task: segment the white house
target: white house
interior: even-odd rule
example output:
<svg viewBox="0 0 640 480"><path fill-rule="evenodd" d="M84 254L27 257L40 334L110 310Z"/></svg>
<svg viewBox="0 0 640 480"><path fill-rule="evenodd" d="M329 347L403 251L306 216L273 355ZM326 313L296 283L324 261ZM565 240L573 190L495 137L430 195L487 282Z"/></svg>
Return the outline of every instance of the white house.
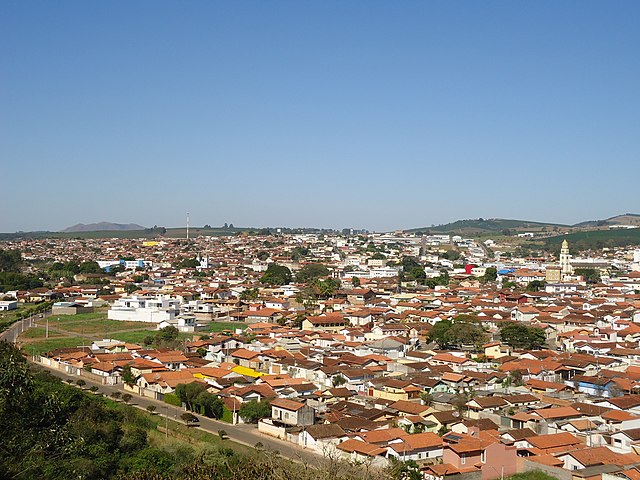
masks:
<svg viewBox="0 0 640 480"><path fill-rule="evenodd" d="M180 300L163 295L159 295L154 297L142 297L134 295L130 297L126 297L119 299L113 304L108 312L108 318L112 320L158 323L165 321L170 321L174 319L180 310Z"/></svg>

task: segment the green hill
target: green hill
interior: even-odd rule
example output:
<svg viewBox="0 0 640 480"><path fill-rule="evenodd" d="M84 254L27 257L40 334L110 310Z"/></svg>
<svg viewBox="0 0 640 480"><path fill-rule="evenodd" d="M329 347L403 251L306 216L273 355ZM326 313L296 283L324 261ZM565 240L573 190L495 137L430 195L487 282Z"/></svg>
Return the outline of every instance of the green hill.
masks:
<svg viewBox="0 0 640 480"><path fill-rule="evenodd" d="M552 237L545 239L545 245L550 248L557 248L564 239L568 241L572 250L600 249L606 247L624 247L634 245L640 245L640 228L632 229L618 229L592 230L577 232Z"/></svg>
<svg viewBox="0 0 640 480"><path fill-rule="evenodd" d="M423 227L406 230L409 233L427 232L438 233L455 233L468 235L473 234L491 233L494 232L498 233L505 230L518 231L540 231L544 229L550 230L554 228L567 228L567 225L540 222L509 219L486 219L481 218L473 219L459 220L451 223L429 227Z"/></svg>

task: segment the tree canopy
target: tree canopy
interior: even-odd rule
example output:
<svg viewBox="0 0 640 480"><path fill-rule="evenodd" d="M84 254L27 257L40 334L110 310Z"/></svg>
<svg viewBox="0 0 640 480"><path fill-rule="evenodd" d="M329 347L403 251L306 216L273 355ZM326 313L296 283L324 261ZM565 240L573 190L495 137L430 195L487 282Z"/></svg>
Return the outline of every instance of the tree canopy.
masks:
<svg viewBox="0 0 640 480"><path fill-rule="evenodd" d="M301 283L307 283L316 279L320 277L325 277L330 274L330 270L326 266L319 263L311 263L304 266L297 272L296 276L296 280Z"/></svg>
<svg viewBox="0 0 640 480"><path fill-rule="evenodd" d="M482 280L484 283L496 281L497 277L497 269L494 267L488 267L485 271L484 275L482 276Z"/></svg>
<svg viewBox="0 0 640 480"><path fill-rule="evenodd" d="M511 322L500 328L500 335L502 342L514 348L525 349L540 349L545 345L546 337L544 330L540 328L525 325L521 323Z"/></svg>
<svg viewBox="0 0 640 480"><path fill-rule="evenodd" d="M289 284L292 280L292 275L290 270L288 267L272 263L268 267L264 275L260 278L260 282L265 284L274 285L282 285Z"/></svg>
<svg viewBox="0 0 640 480"><path fill-rule="evenodd" d="M239 411L240 416L246 423L257 423L259 419L270 417L271 415L271 407L268 400L257 401L252 399L251 401L243 403Z"/></svg>
<svg viewBox="0 0 640 480"><path fill-rule="evenodd" d="M477 350L487 339L487 333L475 316L461 315L452 320L443 320L435 324L429 333L429 340L437 343L440 348L459 348L463 346L472 346Z"/></svg>
<svg viewBox="0 0 640 480"><path fill-rule="evenodd" d="M13 272L15 273L20 272L20 268L22 264L22 258L20 250L0 250L0 272Z"/></svg>
<svg viewBox="0 0 640 480"><path fill-rule="evenodd" d="M574 273L583 277L585 282L588 284L595 284L601 282L601 277L599 273L596 269L590 268L580 268L576 269Z"/></svg>

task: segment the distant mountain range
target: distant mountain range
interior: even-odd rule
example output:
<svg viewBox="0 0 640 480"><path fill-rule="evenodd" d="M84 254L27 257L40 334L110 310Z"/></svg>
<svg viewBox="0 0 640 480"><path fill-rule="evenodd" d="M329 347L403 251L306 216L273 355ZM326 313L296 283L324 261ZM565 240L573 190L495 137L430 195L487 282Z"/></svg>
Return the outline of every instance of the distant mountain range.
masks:
<svg viewBox="0 0 640 480"><path fill-rule="evenodd" d="M107 222L99 222L97 223L83 224L81 223L74 225L62 230L62 232L83 232L106 231L124 231L143 230L147 227L132 223L128 224L123 224Z"/></svg>
<svg viewBox="0 0 640 480"><path fill-rule="evenodd" d="M581 222L573 226L575 227L593 227L597 226L620 225L636 225L640 226L640 215L629 213L624 214L613 217L603 220L596 220Z"/></svg>
<svg viewBox="0 0 640 480"><path fill-rule="evenodd" d="M590 228L611 226L618 225L636 225L640 226L640 215L629 213L615 216L604 220L597 220L587 221L572 225L508 219L501 219L497 218L487 219L480 218L476 219L459 220L451 223L440 225L410 229L405 231L410 233L417 232L449 233L464 234L468 235L497 232L501 232L505 230L516 231L554 231L581 228Z"/></svg>

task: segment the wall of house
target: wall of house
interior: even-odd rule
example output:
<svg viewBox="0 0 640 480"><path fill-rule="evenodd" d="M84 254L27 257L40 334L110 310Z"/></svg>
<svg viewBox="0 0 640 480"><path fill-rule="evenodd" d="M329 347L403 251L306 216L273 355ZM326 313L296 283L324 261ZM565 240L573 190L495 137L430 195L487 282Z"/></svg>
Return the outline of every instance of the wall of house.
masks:
<svg viewBox="0 0 640 480"><path fill-rule="evenodd" d="M498 478L503 478L517 473L517 458L516 448L499 443L495 443L486 447L485 454L485 464L481 467L482 473L482 480L492 480Z"/></svg>
<svg viewBox="0 0 640 480"><path fill-rule="evenodd" d="M539 470L559 480L572 480L572 475L571 471L556 467L545 465L525 459L524 462L524 471L532 471Z"/></svg>
<svg viewBox="0 0 640 480"><path fill-rule="evenodd" d="M269 419L264 419L259 421L258 426L258 431L265 434L281 439L286 440L287 436L286 431L284 427L278 427L272 424Z"/></svg>

